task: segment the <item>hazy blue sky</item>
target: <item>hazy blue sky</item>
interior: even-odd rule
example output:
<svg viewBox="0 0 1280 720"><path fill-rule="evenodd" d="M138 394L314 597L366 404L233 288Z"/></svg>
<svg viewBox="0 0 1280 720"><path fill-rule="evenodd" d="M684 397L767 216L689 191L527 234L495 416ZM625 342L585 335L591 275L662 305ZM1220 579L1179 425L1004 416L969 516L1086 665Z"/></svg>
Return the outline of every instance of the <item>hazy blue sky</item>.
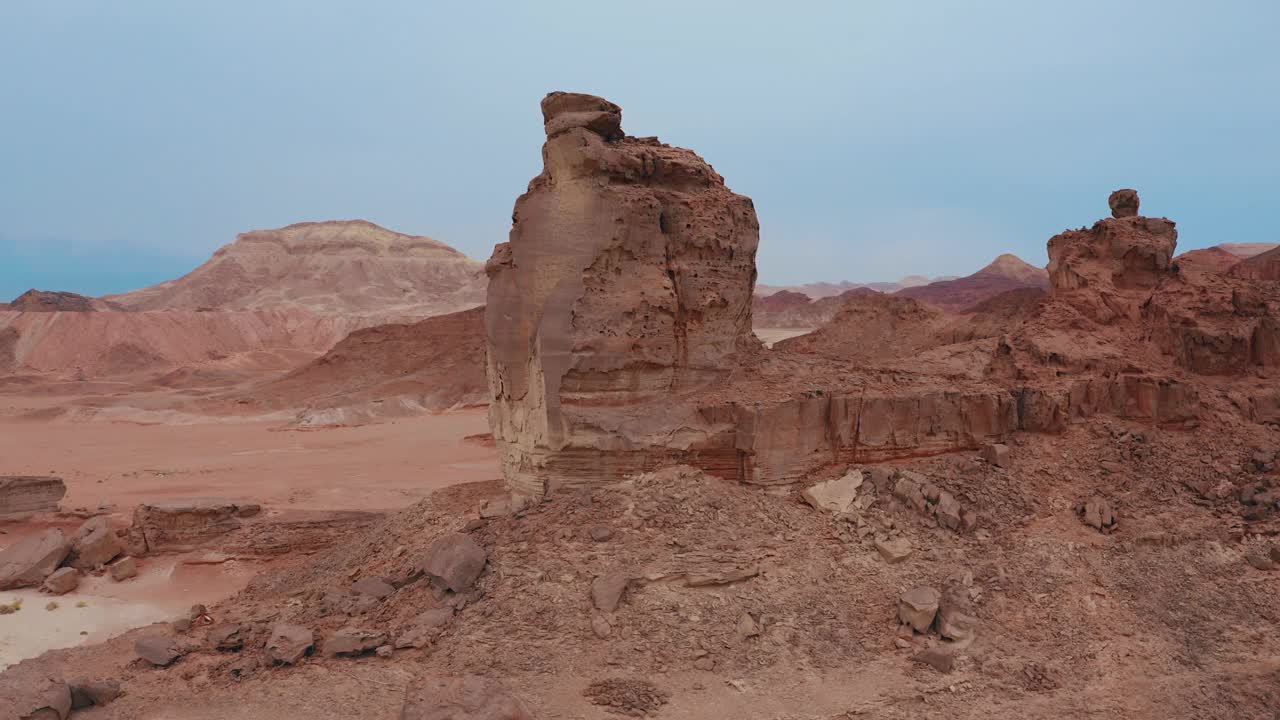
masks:
<svg viewBox="0 0 1280 720"><path fill-rule="evenodd" d="M239 232L305 220L361 217L404 232L431 235L481 259L507 234L513 201L540 167L540 97L554 89L600 93L624 107L624 129L697 150L740 192L753 197L762 223L761 282L892 279L909 273L964 274L1006 250L1043 265L1045 240L1062 229L1085 225L1106 214L1106 194L1118 186L1139 188L1146 213L1178 220L1184 249L1229 241L1280 241L1275 212L1280 191L1280 2L1147 1L781 2L479 2L272 0L193 2L166 0L4 0L0 5L0 300L33 286L98 294L152 283L184 273Z"/></svg>

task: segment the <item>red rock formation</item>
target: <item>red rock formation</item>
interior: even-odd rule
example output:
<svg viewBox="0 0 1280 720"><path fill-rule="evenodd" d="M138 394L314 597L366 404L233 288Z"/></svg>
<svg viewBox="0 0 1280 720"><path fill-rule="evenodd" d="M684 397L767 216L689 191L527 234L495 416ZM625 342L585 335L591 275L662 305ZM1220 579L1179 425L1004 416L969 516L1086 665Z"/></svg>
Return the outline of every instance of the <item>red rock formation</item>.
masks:
<svg viewBox="0 0 1280 720"><path fill-rule="evenodd" d="M751 201L728 190L720 176L697 154L647 138L622 137L618 107L599 98L571 93L550 93L542 103L547 140L543 147L544 169L516 203L510 241L496 247L487 267L489 276L487 328L492 427L509 485L522 493L542 495L552 460L583 450L598 455L601 438L608 448L618 446L593 417L608 408L615 417L640 404L660 401L723 381L735 365L734 355L753 352L759 346L751 331L751 304L759 226Z"/></svg>
<svg viewBox="0 0 1280 720"><path fill-rule="evenodd" d="M1050 239L1048 245L1051 294L1057 299L1070 304L1092 320L1105 324L1125 319L1136 320L1142 303L1169 272L1177 237L1174 223L1168 220L1138 216L1101 219L1092 228L1065 232Z"/></svg>

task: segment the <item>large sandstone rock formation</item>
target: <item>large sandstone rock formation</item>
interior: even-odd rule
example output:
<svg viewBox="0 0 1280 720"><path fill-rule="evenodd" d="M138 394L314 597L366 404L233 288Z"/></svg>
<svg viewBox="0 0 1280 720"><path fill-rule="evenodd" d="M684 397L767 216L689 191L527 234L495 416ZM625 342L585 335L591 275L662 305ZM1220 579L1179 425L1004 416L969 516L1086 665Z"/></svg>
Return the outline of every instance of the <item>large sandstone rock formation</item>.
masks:
<svg viewBox="0 0 1280 720"><path fill-rule="evenodd" d="M492 424L508 483L519 492L541 496L557 460L577 449L624 450L596 416L661 401L723 381L735 365L735 356L758 348L751 330L751 302L759 227L751 199L732 193L711 166L693 152L660 143L657 139L623 136L620 108L598 97L572 93L552 93L541 102L547 139L543 147L544 168L516 203L509 242L497 246L488 264L487 341ZM625 467L600 469L601 477L636 469Z"/></svg>
<svg viewBox="0 0 1280 720"><path fill-rule="evenodd" d="M114 303L69 292L57 291L45 291L32 289L14 299L5 309L26 312L91 312L107 310L123 310L124 308Z"/></svg>

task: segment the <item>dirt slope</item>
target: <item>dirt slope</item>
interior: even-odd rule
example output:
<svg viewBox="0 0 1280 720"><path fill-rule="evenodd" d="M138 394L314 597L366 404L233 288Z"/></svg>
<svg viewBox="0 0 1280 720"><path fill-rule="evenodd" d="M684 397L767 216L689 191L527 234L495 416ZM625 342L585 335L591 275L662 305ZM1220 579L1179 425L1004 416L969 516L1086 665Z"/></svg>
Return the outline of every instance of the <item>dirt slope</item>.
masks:
<svg viewBox="0 0 1280 720"><path fill-rule="evenodd" d="M239 235L236 241L216 251L211 259L187 275L165 283L106 298L134 310L211 309L241 310L284 307L301 307L315 313L378 318L382 322L451 312L483 303L485 282L482 264L431 238L401 234L362 220L294 224L281 229L254 231Z"/></svg>

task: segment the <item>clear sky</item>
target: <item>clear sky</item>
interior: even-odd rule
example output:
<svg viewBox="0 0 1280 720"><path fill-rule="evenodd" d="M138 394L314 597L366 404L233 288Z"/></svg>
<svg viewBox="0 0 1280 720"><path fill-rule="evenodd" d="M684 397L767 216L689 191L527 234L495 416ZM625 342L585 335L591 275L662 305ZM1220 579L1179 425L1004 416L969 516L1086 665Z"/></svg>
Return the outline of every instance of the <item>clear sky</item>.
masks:
<svg viewBox="0 0 1280 720"><path fill-rule="evenodd" d="M554 89L600 93L624 107L624 129L697 150L739 191L753 197L761 220L760 279L767 283L894 279L906 274L967 274L1006 250L1043 265L1048 237L1106 215L1106 193L1124 185L1140 189L1145 213L1178 220L1183 250L1228 241L1280 241L1275 214L1280 186L1280 2L1175 0L776 2L431 2L427 0L223 0L203 3L168 0L3 0L0 4L0 300L34 286L100 295L180 276L241 231L309 220L362 217L400 231L433 236L481 259L506 238L513 201L540 167L540 97Z"/></svg>

